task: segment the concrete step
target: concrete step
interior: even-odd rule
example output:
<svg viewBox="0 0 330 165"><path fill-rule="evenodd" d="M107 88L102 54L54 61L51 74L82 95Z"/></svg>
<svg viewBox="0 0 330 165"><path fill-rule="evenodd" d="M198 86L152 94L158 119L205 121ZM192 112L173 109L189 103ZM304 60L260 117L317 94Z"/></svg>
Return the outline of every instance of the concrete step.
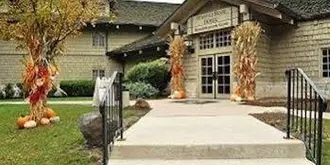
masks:
<svg viewBox="0 0 330 165"><path fill-rule="evenodd" d="M211 160L110 160L109 165L314 165L314 164L306 159L227 159L213 160L209 159Z"/></svg>
<svg viewBox="0 0 330 165"><path fill-rule="evenodd" d="M261 122L250 116L221 117L217 116L208 116L206 117L144 117L136 124L125 133L127 141L117 141L111 155L111 159L168 159L172 160L191 159L251 159L274 158L305 158L305 146L300 140L289 140L283 139L285 134L270 126Z"/></svg>
<svg viewBox="0 0 330 165"><path fill-rule="evenodd" d="M221 144L199 145L148 145L140 146L136 145L126 146L116 146L113 151L111 155L111 159L171 159L175 160L188 159L248 159L271 158L301 158L305 157L305 149L303 144L297 143L283 143L281 144Z"/></svg>

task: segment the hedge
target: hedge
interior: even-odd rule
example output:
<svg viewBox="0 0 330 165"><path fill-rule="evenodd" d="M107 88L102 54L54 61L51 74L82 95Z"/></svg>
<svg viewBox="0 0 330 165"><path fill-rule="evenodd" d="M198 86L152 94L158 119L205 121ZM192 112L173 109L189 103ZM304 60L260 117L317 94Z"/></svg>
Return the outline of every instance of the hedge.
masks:
<svg viewBox="0 0 330 165"><path fill-rule="evenodd" d="M143 82L143 83L152 85L154 87L160 91L163 91L167 86L170 79L169 69L168 66L164 60L155 60L155 61L139 63L140 64L136 65L129 70L125 76L125 80L129 83Z"/></svg>
<svg viewBox="0 0 330 165"><path fill-rule="evenodd" d="M72 97L92 97L94 92L95 85L95 81L93 80L74 80L70 81L61 81L60 86L61 89L67 93L67 96Z"/></svg>

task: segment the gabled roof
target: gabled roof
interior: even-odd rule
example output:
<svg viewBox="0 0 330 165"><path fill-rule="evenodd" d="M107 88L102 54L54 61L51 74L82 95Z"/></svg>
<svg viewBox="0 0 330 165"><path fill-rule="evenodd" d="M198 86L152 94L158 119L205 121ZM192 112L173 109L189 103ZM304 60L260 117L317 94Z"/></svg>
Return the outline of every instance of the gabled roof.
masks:
<svg viewBox="0 0 330 165"><path fill-rule="evenodd" d="M302 19L311 19L324 16L330 14L330 0L266 0L275 4L281 4L285 6L293 11L302 17Z"/></svg>
<svg viewBox="0 0 330 165"><path fill-rule="evenodd" d="M159 26L175 9L179 7L179 4L161 3L152 2L134 1L118 0L118 17L116 21L115 19L115 24L125 24L144 25Z"/></svg>
<svg viewBox="0 0 330 165"><path fill-rule="evenodd" d="M272 12L275 17L282 19L286 22L290 22L291 23L293 19L299 21L315 19L330 16L330 0L220 0L229 4L238 5L243 2L249 6L254 6L254 9L262 13L266 9ZM183 18L188 18L182 15L191 15L208 2L207 0L185 0L185 2L164 21L157 31L157 35L164 35L165 29L169 29L169 24ZM258 10L263 7L264 9Z"/></svg>
<svg viewBox="0 0 330 165"><path fill-rule="evenodd" d="M152 34L149 35L141 39L123 46L119 48L107 53L109 55L116 55L130 52L138 50L141 50L158 46L162 46L166 45L166 40L163 38L161 38Z"/></svg>

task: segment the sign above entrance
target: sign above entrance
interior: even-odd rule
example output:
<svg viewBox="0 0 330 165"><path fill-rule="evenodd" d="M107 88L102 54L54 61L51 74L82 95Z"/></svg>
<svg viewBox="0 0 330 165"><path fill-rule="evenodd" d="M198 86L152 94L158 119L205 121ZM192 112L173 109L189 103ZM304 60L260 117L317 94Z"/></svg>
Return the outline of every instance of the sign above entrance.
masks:
<svg viewBox="0 0 330 165"><path fill-rule="evenodd" d="M206 13L198 15L195 16L189 19L187 23L187 28L188 35L193 34L216 30L230 27L238 25L238 8L236 7L227 7L229 8L225 8Z"/></svg>

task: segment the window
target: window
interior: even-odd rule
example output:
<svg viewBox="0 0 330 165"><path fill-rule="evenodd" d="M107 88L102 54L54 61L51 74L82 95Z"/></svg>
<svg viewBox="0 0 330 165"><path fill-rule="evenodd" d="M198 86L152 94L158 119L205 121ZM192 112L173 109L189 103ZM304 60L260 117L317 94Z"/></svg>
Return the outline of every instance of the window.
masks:
<svg viewBox="0 0 330 165"><path fill-rule="evenodd" d="M213 34L206 34L208 35L204 35L200 36L200 49L202 50L204 49L208 49L213 48L214 44Z"/></svg>
<svg viewBox="0 0 330 165"><path fill-rule="evenodd" d="M199 39L200 47L201 50L215 48L230 46L231 46L231 31L229 30L221 30L223 31L218 31L214 33L207 34L201 35Z"/></svg>
<svg viewBox="0 0 330 165"><path fill-rule="evenodd" d="M230 46L231 44L231 36L230 31L219 31L221 32L216 32L215 35L216 42L214 43L216 43L216 47L221 47Z"/></svg>
<svg viewBox="0 0 330 165"><path fill-rule="evenodd" d="M322 49L323 65L323 77L330 77L330 48L326 48L328 49Z"/></svg>
<svg viewBox="0 0 330 165"><path fill-rule="evenodd" d="M98 46L101 47L105 46L105 38L104 34L103 34L99 32L94 32L96 33L93 33L92 37L93 41L92 45L94 46Z"/></svg>
<svg viewBox="0 0 330 165"><path fill-rule="evenodd" d="M105 70L93 70L92 73L93 79L96 79L98 77L102 78L105 77Z"/></svg>

